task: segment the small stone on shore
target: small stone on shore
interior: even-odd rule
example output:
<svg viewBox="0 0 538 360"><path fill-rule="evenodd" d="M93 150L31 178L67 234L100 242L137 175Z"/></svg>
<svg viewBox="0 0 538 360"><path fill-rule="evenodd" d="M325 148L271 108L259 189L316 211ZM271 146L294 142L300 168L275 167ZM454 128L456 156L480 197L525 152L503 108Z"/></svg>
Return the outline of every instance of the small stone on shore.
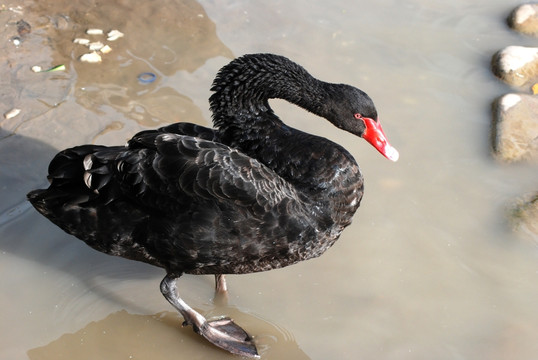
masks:
<svg viewBox="0 0 538 360"><path fill-rule="evenodd" d="M104 45L100 50L101 53L106 54L112 51L112 48L108 45Z"/></svg>
<svg viewBox="0 0 538 360"><path fill-rule="evenodd" d="M73 43L77 44L86 45L86 47L89 43L90 45L90 40L85 38L75 38L73 41Z"/></svg>
<svg viewBox="0 0 538 360"><path fill-rule="evenodd" d="M15 117L20 114L21 110L22 109L14 108L9 111L5 113L4 114L4 118L8 120Z"/></svg>
<svg viewBox="0 0 538 360"><path fill-rule="evenodd" d="M100 63L102 60L101 56L97 53L96 52L92 52L83 55L80 57L80 61L90 63Z"/></svg>
<svg viewBox="0 0 538 360"><path fill-rule="evenodd" d="M104 44L103 43L98 41L99 42L92 42L88 44L88 47L90 51L97 51L101 50L104 46Z"/></svg>
<svg viewBox="0 0 538 360"><path fill-rule="evenodd" d="M538 161L538 97L532 95L511 93L503 96L496 100L493 105L492 144L494 155L498 160L505 162L511 162L525 160Z"/></svg>
<svg viewBox="0 0 538 360"><path fill-rule="evenodd" d="M107 35L107 40L110 41L114 41L124 36L124 34L118 30L111 30Z"/></svg>
<svg viewBox="0 0 538 360"><path fill-rule="evenodd" d="M533 47L513 46L509 46L494 54L491 64L492 70L495 75L508 84L514 86L519 87L527 85L532 85L538 81L538 48Z"/></svg>
<svg viewBox="0 0 538 360"><path fill-rule="evenodd" d="M538 192L526 198L519 200L512 210L512 215L511 220L515 228L516 229L522 231L527 234L532 238L538 240Z"/></svg>
<svg viewBox="0 0 538 360"><path fill-rule="evenodd" d="M30 33L31 31L31 26L25 21L21 19L22 20L17 21L16 25L17 27L17 31L19 35L20 36L24 36Z"/></svg>
<svg viewBox="0 0 538 360"><path fill-rule="evenodd" d="M538 36L538 4L532 3L530 4L525 4L521 5L514 9L508 18L508 23L510 27L516 31L529 35Z"/></svg>
<svg viewBox="0 0 538 360"><path fill-rule="evenodd" d="M86 30L86 34L91 35L103 35L103 33L104 33L102 29L92 28Z"/></svg>

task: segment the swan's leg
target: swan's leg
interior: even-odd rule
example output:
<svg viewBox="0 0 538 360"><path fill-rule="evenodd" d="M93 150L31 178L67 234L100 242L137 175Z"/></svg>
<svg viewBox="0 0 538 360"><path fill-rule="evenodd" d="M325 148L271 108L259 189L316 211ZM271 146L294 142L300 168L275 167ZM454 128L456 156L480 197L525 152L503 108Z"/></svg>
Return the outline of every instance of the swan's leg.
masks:
<svg viewBox="0 0 538 360"><path fill-rule="evenodd" d="M259 357L255 346L251 338L242 328L237 325L229 318L207 321L204 317L186 304L178 295L176 281L181 275L167 274L162 281L160 286L162 294L170 303L173 307L177 309L184 318L184 325L192 325L195 332L203 336L210 342L234 354L250 357Z"/></svg>
<svg viewBox="0 0 538 360"><path fill-rule="evenodd" d="M216 293L227 293L227 286L226 279L224 274L216 274L215 277L215 289Z"/></svg>
<svg viewBox="0 0 538 360"><path fill-rule="evenodd" d="M224 274L215 274L215 292L214 303L221 306L224 306L228 304L228 296L226 279Z"/></svg>

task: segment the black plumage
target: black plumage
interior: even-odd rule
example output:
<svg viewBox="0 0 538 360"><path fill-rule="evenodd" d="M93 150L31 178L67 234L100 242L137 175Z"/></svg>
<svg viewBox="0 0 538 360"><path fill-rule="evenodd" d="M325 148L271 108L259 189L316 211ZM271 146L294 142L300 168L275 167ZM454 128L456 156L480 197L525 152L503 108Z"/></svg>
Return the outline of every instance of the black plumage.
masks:
<svg viewBox="0 0 538 360"><path fill-rule="evenodd" d="M335 125L361 137L367 128L362 118L378 120L374 104L364 92L348 85L325 83L314 78L298 65L283 57L268 53L242 56L221 69L214 82L210 102L215 129L187 123L180 123L138 133L124 146L83 145L62 151L51 162L49 168L50 188L29 192L28 198L37 210L65 231L79 238L98 251L148 263L164 268L168 274L161 286L163 293L195 329L215 344L235 353L255 356L255 348L244 350L246 340L234 338L240 345L227 343L203 329L210 326L226 334L235 333L231 328L199 320L175 293L175 280L182 274L235 274L269 270L319 256L335 242L358 208L363 192L363 179L354 158L342 147L326 139L288 127L274 114L268 103L269 98L283 98L329 120Z"/></svg>

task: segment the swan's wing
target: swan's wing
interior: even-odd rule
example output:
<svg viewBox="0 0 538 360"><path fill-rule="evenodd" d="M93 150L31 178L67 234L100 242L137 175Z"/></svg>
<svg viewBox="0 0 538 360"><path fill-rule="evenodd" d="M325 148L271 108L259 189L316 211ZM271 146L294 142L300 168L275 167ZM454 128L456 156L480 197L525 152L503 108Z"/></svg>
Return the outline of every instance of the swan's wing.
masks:
<svg viewBox="0 0 538 360"><path fill-rule="evenodd" d="M191 273L235 273L251 271L253 262L259 261L268 269L298 261L305 241L314 238L318 219L311 215L317 210L304 206L296 189L266 166L242 153L223 144L190 136L167 133L156 133L143 135L134 147L110 147L87 145L65 150L58 154L51 164L49 176L52 182L50 189L33 192L28 196L36 208L64 230L82 239L88 244L100 251ZM285 259L283 263L272 263L277 258ZM142 147L143 142L152 146Z"/></svg>
<svg viewBox="0 0 538 360"><path fill-rule="evenodd" d="M211 141L215 141L216 137L216 133L214 129L209 128L195 124L182 122L180 123L176 123L163 127L157 129L147 130L137 133L128 143L128 147L132 149L137 148L155 148L155 139L157 135L167 133L172 134L189 136Z"/></svg>
<svg viewBox="0 0 538 360"><path fill-rule="evenodd" d="M293 187L266 166L242 153L223 144L190 136L167 133L145 134L139 136L135 146L117 153L104 149L87 156L85 160L85 182L90 189L99 192L111 188L119 187L124 195L146 206L163 211L178 211L183 206L190 205L194 202L215 202L232 204L261 215L281 202L295 202L297 195ZM140 148L140 144L149 143L152 137L151 146Z"/></svg>

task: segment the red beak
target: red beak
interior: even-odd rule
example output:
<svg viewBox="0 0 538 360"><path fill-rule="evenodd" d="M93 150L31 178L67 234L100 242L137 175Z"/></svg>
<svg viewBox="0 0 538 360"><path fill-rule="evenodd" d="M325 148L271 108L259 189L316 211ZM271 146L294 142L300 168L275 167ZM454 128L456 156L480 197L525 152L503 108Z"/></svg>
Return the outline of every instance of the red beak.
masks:
<svg viewBox="0 0 538 360"><path fill-rule="evenodd" d="M393 161L397 161L399 157L399 153L395 148L390 145L379 122L374 120L370 118L363 117L364 122L366 126L366 130L364 132L362 137L378 150L382 154L388 159Z"/></svg>

